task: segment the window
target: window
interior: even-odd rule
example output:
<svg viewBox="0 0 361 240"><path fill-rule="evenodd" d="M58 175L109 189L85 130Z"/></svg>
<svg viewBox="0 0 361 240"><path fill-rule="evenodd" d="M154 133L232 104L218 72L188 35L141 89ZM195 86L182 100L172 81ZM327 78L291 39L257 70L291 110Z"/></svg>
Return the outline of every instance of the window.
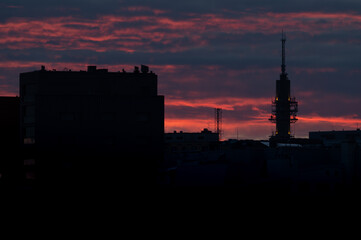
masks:
<svg viewBox="0 0 361 240"><path fill-rule="evenodd" d="M34 137L35 133L35 127L26 127L25 130L25 136L28 137Z"/></svg>
<svg viewBox="0 0 361 240"><path fill-rule="evenodd" d="M35 127L28 127L24 128L24 144L34 144L35 142Z"/></svg>
<svg viewBox="0 0 361 240"><path fill-rule="evenodd" d="M35 139L33 138L24 138L24 144L35 144Z"/></svg>
<svg viewBox="0 0 361 240"><path fill-rule="evenodd" d="M25 178L28 180L33 180L37 177L35 177L35 173L32 171L27 172L25 174Z"/></svg>
<svg viewBox="0 0 361 240"><path fill-rule="evenodd" d="M24 85L23 88L23 93L22 91L23 96L23 100L26 101L34 101L35 99L35 95L37 91L37 86L34 84L27 84L29 85Z"/></svg>
<svg viewBox="0 0 361 240"><path fill-rule="evenodd" d="M35 121L35 106L27 106L23 107L24 124L25 123L34 123Z"/></svg>
<svg viewBox="0 0 361 240"><path fill-rule="evenodd" d="M35 159L24 159L24 166L28 166L35 165Z"/></svg>

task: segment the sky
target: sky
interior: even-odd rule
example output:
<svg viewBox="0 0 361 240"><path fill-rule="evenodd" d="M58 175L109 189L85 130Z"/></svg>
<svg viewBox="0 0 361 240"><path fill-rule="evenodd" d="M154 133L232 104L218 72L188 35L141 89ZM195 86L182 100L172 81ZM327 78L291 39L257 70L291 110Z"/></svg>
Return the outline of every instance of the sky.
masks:
<svg viewBox="0 0 361 240"><path fill-rule="evenodd" d="M134 66L147 65L158 75L158 93L165 96L165 131L198 132L205 128L213 131L215 127L215 108L222 108L222 139L267 139L275 129L275 125L268 121L271 114L271 103L275 95L275 84L281 72L281 36L282 28L286 33L286 70L291 81L291 93L299 102L298 122L292 125L292 133L297 137L308 137L309 131L354 130L361 124L361 1L357 0L186 0L179 1L154 0L0 0L0 96L18 96L19 73L37 70L43 65L48 69L70 69L74 71L85 70L89 64L114 71L125 70L132 71Z"/></svg>

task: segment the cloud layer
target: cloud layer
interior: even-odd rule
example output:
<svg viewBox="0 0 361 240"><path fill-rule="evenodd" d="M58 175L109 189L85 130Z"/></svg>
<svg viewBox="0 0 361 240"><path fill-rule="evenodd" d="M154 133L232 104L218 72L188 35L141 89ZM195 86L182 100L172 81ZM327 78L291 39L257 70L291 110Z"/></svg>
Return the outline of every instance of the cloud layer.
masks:
<svg viewBox="0 0 361 240"><path fill-rule="evenodd" d="M266 139L276 127L267 121L271 111L270 105L275 93L275 80L279 78L281 49L280 36L283 28L287 34L287 71L291 80L292 93L299 101L299 119L294 130L297 137L307 137L309 131L326 130L354 129L361 120L360 104L361 74L361 2L352 0L344 1L329 0L325 1L280 1L198 0L177 2L156 0L148 1L144 0L124 1L119 0L93 1L88 0L66 1L14 1L4 0L0 4L0 95L18 95L18 73L39 69L42 64L48 68L61 70L65 68L76 70L84 69L90 64L116 71L123 68L131 70L134 65L146 64L159 76L159 91L166 99L166 130L200 131L203 127L214 129L214 108L223 108L223 129L225 138L249 138Z"/></svg>

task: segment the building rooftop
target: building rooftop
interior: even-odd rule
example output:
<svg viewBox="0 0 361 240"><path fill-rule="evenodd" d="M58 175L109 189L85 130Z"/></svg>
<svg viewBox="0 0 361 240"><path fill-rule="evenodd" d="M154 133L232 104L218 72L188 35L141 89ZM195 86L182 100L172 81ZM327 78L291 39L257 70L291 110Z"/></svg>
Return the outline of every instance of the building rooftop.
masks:
<svg viewBox="0 0 361 240"><path fill-rule="evenodd" d="M72 72L91 73L129 73L127 74L132 73L139 74L137 73L146 74L155 74L151 71L149 71L149 67L145 65L141 65L140 70L138 66L134 66L134 68L133 72L126 72L123 68L122 71L114 72L109 72L108 69L97 69L97 66L91 65L92 66L87 66L87 70L73 71L71 69L65 68L61 71L59 71L55 69L48 70L45 66L41 66L41 69L36 71L47 72Z"/></svg>

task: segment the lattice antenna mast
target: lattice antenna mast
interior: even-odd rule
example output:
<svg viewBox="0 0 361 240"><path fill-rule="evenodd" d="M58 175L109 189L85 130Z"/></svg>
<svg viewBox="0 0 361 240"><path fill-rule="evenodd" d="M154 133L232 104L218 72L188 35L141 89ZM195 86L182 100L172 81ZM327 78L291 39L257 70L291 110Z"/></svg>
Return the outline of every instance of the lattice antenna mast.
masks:
<svg viewBox="0 0 361 240"><path fill-rule="evenodd" d="M215 125L216 133L218 134L220 141L222 137L222 109L220 108L215 108Z"/></svg>

